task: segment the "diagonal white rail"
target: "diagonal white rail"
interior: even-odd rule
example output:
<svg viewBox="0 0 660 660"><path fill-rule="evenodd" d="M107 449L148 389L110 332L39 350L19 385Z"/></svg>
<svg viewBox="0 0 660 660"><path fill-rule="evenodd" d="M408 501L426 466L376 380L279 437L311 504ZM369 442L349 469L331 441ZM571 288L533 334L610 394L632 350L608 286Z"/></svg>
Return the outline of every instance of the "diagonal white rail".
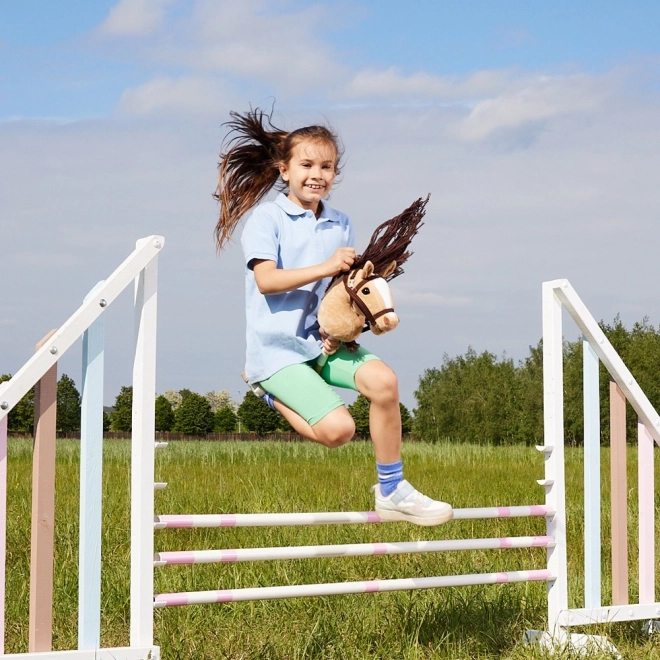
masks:
<svg viewBox="0 0 660 660"><path fill-rule="evenodd" d="M0 419L4 418L8 413L32 387L82 335L127 286L132 285L134 280L157 255L164 244L164 237L155 235L141 240L134 251L77 310L12 378L5 383L0 393Z"/></svg>

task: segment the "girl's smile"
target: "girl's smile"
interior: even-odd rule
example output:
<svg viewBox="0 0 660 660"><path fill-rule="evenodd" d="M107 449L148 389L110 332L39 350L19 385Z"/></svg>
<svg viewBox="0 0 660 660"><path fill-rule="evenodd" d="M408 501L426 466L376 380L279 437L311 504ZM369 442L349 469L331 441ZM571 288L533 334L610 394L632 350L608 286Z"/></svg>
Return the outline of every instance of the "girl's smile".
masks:
<svg viewBox="0 0 660 660"><path fill-rule="evenodd" d="M282 178L289 186L288 198L302 208L311 210L316 214L318 213L319 203L331 190L336 174L337 153L333 145L322 142L302 141L293 148L291 157L288 162L280 166L280 171Z"/></svg>

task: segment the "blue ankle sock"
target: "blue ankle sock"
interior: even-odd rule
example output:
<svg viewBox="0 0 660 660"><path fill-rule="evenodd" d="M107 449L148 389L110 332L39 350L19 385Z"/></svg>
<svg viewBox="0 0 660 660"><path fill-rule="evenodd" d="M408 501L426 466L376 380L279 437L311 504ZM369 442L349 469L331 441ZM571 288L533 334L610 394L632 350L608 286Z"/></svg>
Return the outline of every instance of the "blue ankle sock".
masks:
<svg viewBox="0 0 660 660"><path fill-rule="evenodd" d="M274 398L272 394L266 392L261 398L271 409L275 410L274 402Z"/></svg>
<svg viewBox="0 0 660 660"><path fill-rule="evenodd" d="M376 462L378 482L379 482L381 492L384 497L389 496L403 479L403 465L401 460L394 463L386 464Z"/></svg>

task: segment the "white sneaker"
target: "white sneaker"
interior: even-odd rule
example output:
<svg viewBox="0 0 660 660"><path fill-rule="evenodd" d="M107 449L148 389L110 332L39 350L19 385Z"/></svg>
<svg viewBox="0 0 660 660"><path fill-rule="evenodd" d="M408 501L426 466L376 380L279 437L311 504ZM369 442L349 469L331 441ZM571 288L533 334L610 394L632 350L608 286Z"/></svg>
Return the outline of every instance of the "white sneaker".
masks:
<svg viewBox="0 0 660 660"><path fill-rule="evenodd" d="M403 479L389 496L385 497L381 494L380 485L375 485L372 489L375 493L375 510L381 520L388 521L406 521L423 526L430 526L443 524L453 518L453 511L452 506L444 502L433 500L419 492L407 481Z"/></svg>

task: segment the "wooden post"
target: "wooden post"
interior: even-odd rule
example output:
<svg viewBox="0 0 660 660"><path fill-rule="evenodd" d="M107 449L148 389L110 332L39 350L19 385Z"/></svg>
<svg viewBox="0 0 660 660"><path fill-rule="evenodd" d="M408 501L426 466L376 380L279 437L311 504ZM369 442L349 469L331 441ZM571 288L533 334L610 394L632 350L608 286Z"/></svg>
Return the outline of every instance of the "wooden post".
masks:
<svg viewBox="0 0 660 660"><path fill-rule="evenodd" d="M57 390L57 362L44 375L35 386L34 406L35 410L35 434L33 460L32 505L29 627L29 652L52 651L52 619L54 528L55 466L56 412ZM37 345L36 350L40 349L57 330L53 330Z"/></svg>
<svg viewBox="0 0 660 660"><path fill-rule="evenodd" d="M628 563L627 540L627 501L626 446L626 400L622 390L614 381L610 381L610 413L611 513L612 565L612 605L619 605L628 604Z"/></svg>

